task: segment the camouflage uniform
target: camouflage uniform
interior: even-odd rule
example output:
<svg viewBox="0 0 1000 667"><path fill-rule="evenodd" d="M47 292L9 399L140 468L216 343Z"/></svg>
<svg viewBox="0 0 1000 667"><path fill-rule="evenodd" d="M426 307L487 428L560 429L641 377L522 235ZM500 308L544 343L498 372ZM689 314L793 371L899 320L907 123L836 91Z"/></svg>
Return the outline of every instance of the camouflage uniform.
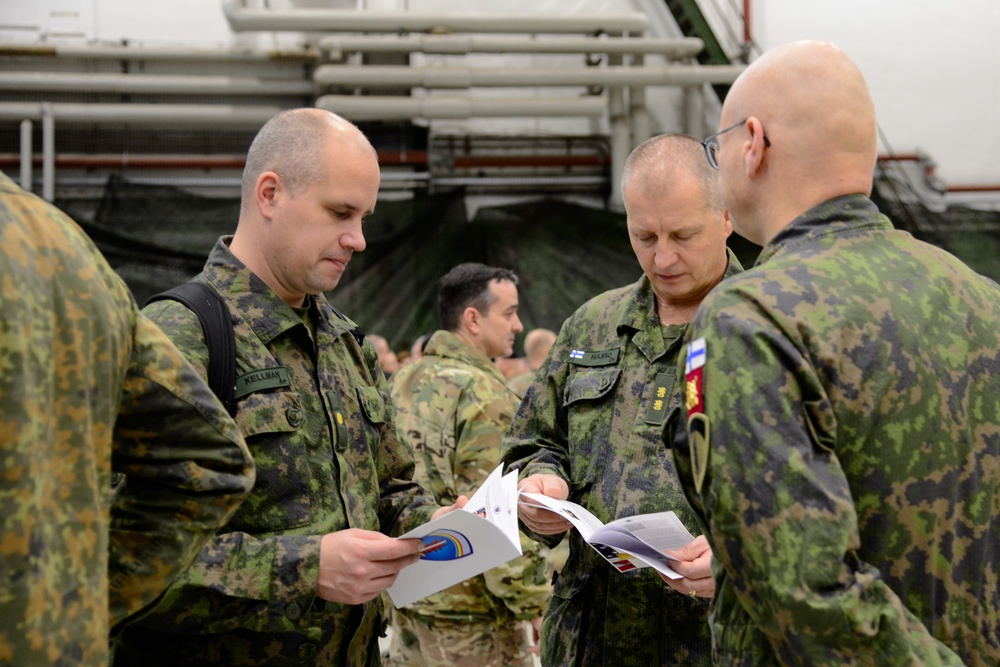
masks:
<svg viewBox="0 0 1000 667"><path fill-rule="evenodd" d="M669 406L677 403L676 362L686 325L661 326L651 285L644 275L637 283L602 294L582 306L564 324L538 379L529 389L502 444L505 464L522 469L521 476L542 473L558 475L569 483L570 499L581 504L605 522L628 515L673 510L696 535L698 525L678 485L670 452L662 445L661 432ZM617 572L571 529L569 559L556 581L553 600L546 614L542 634L543 665L628 666L709 664L710 641L706 622L707 602L669 589L651 567L625 574ZM726 276L742 270L731 251ZM536 536L550 546L561 536Z"/></svg>
<svg viewBox="0 0 1000 667"><path fill-rule="evenodd" d="M1000 288L942 251L895 230L866 197L855 195L834 199L797 218L763 249L756 268L718 287L704 301L693 322L687 400L691 443L677 442L677 465L693 505L710 528L718 586L711 617L716 656L721 665L828 665L1000 664L1000 464Z"/></svg>
<svg viewBox="0 0 1000 667"><path fill-rule="evenodd" d="M502 374L485 355L446 330L434 333L421 358L402 367L391 380L391 393L397 407L397 427L414 446L416 461L415 478L443 504L453 504L459 495L471 496L499 464L501 439L517 407L518 399L507 387ZM392 665L453 665L460 656L476 667L530 665L523 624L517 621L540 618L551 595L545 561L532 541L522 537L525 556L392 612L394 633L390 653Z"/></svg>
<svg viewBox="0 0 1000 667"><path fill-rule="evenodd" d="M234 319L237 353L236 418L257 463L257 483L247 501L148 617L124 632L115 665L165 664L276 665L308 664L363 666L379 664L377 635L383 627L380 597L360 606L326 602L317 597L321 536L349 527L397 534L429 519L434 506L412 479L412 450L396 436L394 413L373 346L366 341L361 348L349 331L353 325L335 315L322 294L307 297L308 309L299 315L228 251L228 237L215 246L199 279L213 283L226 302ZM156 302L146 308L204 375L208 352L197 317L177 302Z"/></svg>
<svg viewBox="0 0 1000 667"><path fill-rule="evenodd" d="M253 463L236 426L190 365L157 327L141 316L127 288L80 229L65 215L0 174L0 452L0 663L14 665L107 665L109 631L114 625L153 602L248 493L253 483ZM111 471L127 473L127 480L111 495Z"/></svg>

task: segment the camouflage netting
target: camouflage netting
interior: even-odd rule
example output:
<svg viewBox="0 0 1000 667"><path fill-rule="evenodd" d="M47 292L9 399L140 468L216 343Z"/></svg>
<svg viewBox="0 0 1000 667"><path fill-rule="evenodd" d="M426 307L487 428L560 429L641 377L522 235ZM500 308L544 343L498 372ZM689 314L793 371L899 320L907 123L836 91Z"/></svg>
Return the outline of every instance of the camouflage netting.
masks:
<svg viewBox="0 0 1000 667"><path fill-rule="evenodd" d="M396 350L407 349L415 338L436 328L435 301L437 279L455 264L468 260L513 268L520 275L521 318L526 329L543 326L557 331L563 320L585 301L600 292L635 281L641 273L626 236L624 215L550 199L480 209L469 221L462 192L455 192L400 201L380 201L374 215L364 224L368 249L354 257L339 287L328 295L335 306L357 321L366 331L383 334ZM142 304L149 295L185 281L198 272L218 236L234 232L239 210L239 200L201 197L176 188L132 184L113 176L94 214L83 214L74 202L56 202L84 227ZM981 273L1000 279L1000 235L993 232L1000 215L977 212L973 231L949 232L949 215L923 213L923 224L914 223L908 211L879 202L900 226L955 253ZM759 248L733 234L730 244L745 266L751 266Z"/></svg>

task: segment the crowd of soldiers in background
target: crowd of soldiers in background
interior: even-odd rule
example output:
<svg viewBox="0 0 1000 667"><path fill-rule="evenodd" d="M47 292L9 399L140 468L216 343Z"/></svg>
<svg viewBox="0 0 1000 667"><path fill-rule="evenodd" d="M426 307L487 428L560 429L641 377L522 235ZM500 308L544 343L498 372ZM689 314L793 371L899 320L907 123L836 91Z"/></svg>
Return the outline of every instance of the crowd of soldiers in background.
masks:
<svg viewBox="0 0 1000 667"><path fill-rule="evenodd" d="M508 357L498 357L493 361L516 393L523 396L524 391L545 358L556 339L556 335L553 331L543 328L531 329L525 336L520 351ZM366 336L372 343L378 353L379 362L386 376L391 377L401 366L422 356L424 346L431 334L422 334L415 339L409 348L398 351L393 350L384 336L376 333L370 333Z"/></svg>

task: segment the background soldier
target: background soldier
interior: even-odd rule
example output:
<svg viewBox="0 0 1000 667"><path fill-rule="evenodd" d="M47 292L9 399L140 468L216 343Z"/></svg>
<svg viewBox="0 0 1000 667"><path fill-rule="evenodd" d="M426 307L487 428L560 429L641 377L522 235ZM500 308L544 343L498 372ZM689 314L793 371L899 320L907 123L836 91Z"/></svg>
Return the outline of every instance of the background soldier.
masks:
<svg viewBox="0 0 1000 667"><path fill-rule="evenodd" d="M1000 665L1000 350L1000 288L943 251L893 229L869 199L878 145L874 105L859 69L834 45L812 42L780 46L754 62L733 85L722 109L721 131L706 141L709 160L721 168L720 186L737 232L764 246L755 268L719 286L703 303L694 320L687 355L687 418L692 442L676 449L685 487L706 523L718 566L713 632L719 665L915 664Z"/></svg>
<svg viewBox="0 0 1000 667"><path fill-rule="evenodd" d="M193 369L158 328L141 315L127 288L77 225L47 202L22 190L0 172L0 458L0 663L14 665L107 665L109 630L154 601L228 518L253 485L253 463L235 424ZM111 471L128 475L111 495Z"/></svg>
<svg viewBox="0 0 1000 667"><path fill-rule="evenodd" d="M528 369L509 379L507 383L518 396L523 396L533 380L536 372L542 365L556 339L555 332L542 328L536 328L527 333L524 340L524 358Z"/></svg>
<svg viewBox="0 0 1000 667"><path fill-rule="evenodd" d="M518 316L517 276L509 270L469 262L454 267L439 283L438 306L442 329L431 336L420 359L402 367L392 380L391 389L397 408L397 426L414 445L417 463L415 477L442 503L452 503L460 495L471 496L499 464L501 439L519 402L490 358L511 355L515 335L523 329ZM390 665L417 667L494 667L531 666L524 620L538 621L551 594L545 562L532 542L522 537L524 556L392 612L394 634L390 647Z"/></svg>
<svg viewBox="0 0 1000 667"><path fill-rule="evenodd" d="M625 165L622 184L631 244L644 274L636 283L599 295L578 309L563 325L548 360L524 398L504 442L503 462L522 471L521 490L577 501L605 522L629 515L674 510L695 535L700 532L678 484L670 454L663 446L661 432L669 406L678 402L675 364L687 323L702 299L723 277L741 270L725 243L732 229L718 195L716 174L705 162L699 141L687 136L665 135L648 140L633 151ZM684 549L675 568L684 578L664 584L653 569L619 574L572 530L569 558L558 577L542 631L542 663L548 665L709 665L710 642L704 597L712 596L711 555L703 536ZM520 506L520 518L546 544L558 543L570 525L550 511Z"/></svg>

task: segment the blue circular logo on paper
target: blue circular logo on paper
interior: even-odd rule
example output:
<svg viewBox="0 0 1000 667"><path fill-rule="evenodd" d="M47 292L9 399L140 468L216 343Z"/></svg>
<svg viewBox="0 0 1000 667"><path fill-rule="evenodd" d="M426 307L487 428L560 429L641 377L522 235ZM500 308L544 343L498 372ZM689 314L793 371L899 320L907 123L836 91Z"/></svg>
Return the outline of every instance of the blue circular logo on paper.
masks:
<svg viewBox="0 0 1000 667"><path fill-rule="evenodd" d="M467 537L457 531L442 529L421 538L424 545L421 551L421 560L442 561L456 560L472 554L473 550L470 542Z"/></svg>

